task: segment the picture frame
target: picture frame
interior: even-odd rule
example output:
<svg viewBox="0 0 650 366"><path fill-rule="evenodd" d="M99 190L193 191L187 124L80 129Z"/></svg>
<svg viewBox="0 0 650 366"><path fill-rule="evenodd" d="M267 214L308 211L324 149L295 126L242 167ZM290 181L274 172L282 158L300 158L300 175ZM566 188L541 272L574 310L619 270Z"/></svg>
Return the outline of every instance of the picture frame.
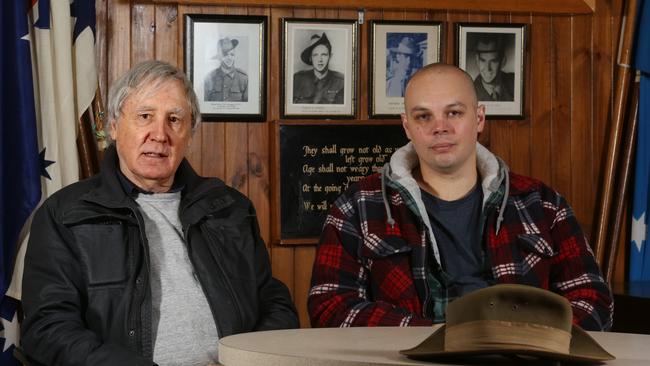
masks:
<svg viewBox="0 0 650 366"><path fill-rule="evenodd" d="M480 104L485 105L487 119L524 119L524 90L526 38L527 25L523 24L471 23L457 23L456 28L456 54L457 65L472 77Z"/></svg>
<svg viewBox="0 0 650 366"><path fill-rule="evenodd" d="M400 114L404 112L404 91L406 84L412 75L423 66L440 61L441 57L442 22L430 21L370 21L370 56L371 64L369 70L369 117L386 119L399 118Z"/></svg>
<svg viewBox="0 0 650 366"><path fill-rule="evenodd" d="M282 67L281 118L352 119L356 117L357 103L357 80L358 24L356 20L302 19L282 18Z"/></svg>
<svg viewBox="0 0 650 366"><path fill-rule="evenodd" d="M266 98L267 16L252 16L197 14L185 14L185 35L184 40L185 72L193 84L200 108L202 120L207 122L228 121L253 122L266 120Z"/></svg>

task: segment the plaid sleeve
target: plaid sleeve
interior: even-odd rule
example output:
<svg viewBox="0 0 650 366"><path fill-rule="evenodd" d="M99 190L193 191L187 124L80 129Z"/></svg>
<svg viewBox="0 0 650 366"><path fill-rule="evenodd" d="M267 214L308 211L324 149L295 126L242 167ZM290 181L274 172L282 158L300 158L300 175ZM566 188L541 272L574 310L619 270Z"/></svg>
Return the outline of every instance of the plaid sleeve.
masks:
<svg viewBox="0 0 650 366"><path fill-rule="evenodd" d="M587 330L608 330L612 327L613 302L610 289L603 277L590 246L571 208L563 197L554 191L545 195L550 198L542 200L549 217L553 218L551 225L551 234L558 252L553 261L551 273L551 288L566 297L571 303L573 310L574 322Z"/></svg>
<svg viewBox="0 0 650 366"><path fill-rule="evenodd" d="M348 194L340 197L331 208L325 222L313 267L311 287L308 298L308 308L312 326L317 327L384 326L431 325L431 321L385 301L373 301L369 292L370 283L369 272L369 259L358 258L359 244L363 239L361 235L360 221L352 201L347 198L352 196Z"/></svg>

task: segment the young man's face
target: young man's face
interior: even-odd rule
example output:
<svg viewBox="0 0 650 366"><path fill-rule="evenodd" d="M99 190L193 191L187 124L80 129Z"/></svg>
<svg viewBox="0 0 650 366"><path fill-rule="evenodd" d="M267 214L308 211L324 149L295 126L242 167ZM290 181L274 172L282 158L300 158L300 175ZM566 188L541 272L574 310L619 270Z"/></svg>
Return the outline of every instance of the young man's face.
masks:
<svg viewBox="0 0 650 366"><path fill-rule="evenodd" d="M225 66L230 67L228 68L233 67L235 59L235 53L233 48L232 50L231 50L224 54L222 61L223 62Z"/></svg>
<svg viewBox="0 0 650 366"><path fill-rule="evenodd" d="M318 45L312 49L311 56L312 65L316 71L320 73L324 73L328 69L328 65L330 57L330 53L328 49L325 45Z"/></svg>
<svg viewBox="0 0 650 366"><path fill-rule="evenodd" d="M191 109L182 83L176 79L159 83L145 85L125 100L118 121L111 123L110 133L115 142L119 159L120 170L132 183L145 190L156 192L165 192L171 187L175 173L185 155L191 141Z"/></svg>
<svg viewBox="0 0 650 366"><path fill-rule="evenodd" d="M419 74L411 80L405 94L405 112L402 116L402 123L407 136L411 141L417 153L422 173L443 175L466 174L476 167L476 144L479 132L483 130L485 118L484 106L477 106L473 83L460 71L453 69L446 69L442 72L435 70Z"/></svg>
<svg viewBox="0 0 650 366"><path fill-rule="evenodd" d="M500 71L502 58L499 52L480 52L476 54L478 68L484 82L489 83L493 82L496 77Z"/></svg>
<svg viewBox="0 0 650 366"><path fill-rule="evenodd" d="M400 69L404 70L408 70L411 62L411 56L403 53L397 53L396 56L396 60L398 65Z"/></svg>

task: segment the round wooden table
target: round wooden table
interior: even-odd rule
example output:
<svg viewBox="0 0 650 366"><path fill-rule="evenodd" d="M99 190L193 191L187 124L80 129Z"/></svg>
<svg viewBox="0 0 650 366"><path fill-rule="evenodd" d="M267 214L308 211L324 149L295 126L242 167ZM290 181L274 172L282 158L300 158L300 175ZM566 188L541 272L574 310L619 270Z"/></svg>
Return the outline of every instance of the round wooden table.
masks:
<svg viewBox="0 0 650 366"><path fill-rule="evenodd" d="M377 365L431 365L436 363L411 360L398 353L399 350L413 347L430 335L435 328L427 327L359 327L357 328L332 328L283 330L247 333L225 337L219 341L219 360L225 366L320 366ZM650 335L604 332L589 332L605 349L618 358L603 364L622 366L650 365Z"/></svg>

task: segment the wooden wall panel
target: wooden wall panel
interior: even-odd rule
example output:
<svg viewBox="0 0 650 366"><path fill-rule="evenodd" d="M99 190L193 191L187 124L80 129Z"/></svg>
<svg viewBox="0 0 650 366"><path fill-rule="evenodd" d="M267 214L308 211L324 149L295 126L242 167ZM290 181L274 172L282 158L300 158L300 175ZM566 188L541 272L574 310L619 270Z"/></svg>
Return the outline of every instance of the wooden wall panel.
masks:
<svg viewBox="0 0 650 366"><path fill-rule="evenodd" d="M572 67L572 19L568 17L554 17L552 23L552 47L554 68L552 76L553 80L552 98L553 102L553 114L551 122L552 136L551 142L552 152L552 180L548 183L570 200L572 171L571 162L571 119Z"/></svg>
<svg viewBox="0 0 650 366"><path fill-rule="evenodd" d="M258 215L261 234L268 248L270 244L270 232L271 218L269 214L270 210L270 175L269 124L265 123L252 123L247 125L249 142L247 154L248 166L248 196L253 203L257 211L266 214ZM261 7L252 7L248 9L248 15L255 16L268 16L270 13L270 9ZM266 95L269 96L272 94L267 82L266 89ZM270 60L267 45L267 64ZM267 31L270 30L270 24L267 23Z"/></svg>
<svg viewBox="0 0 650 366"><path fill-rule="evenodd" d="M522 120L514 120L510 122L511 138L512 144L510 160L509 159L510 168L517 173L525 175L531 175L531 148L534 143L531 139L531 113L532 95L530 86L531 82L530 43L527 39L525 43L524 63L525 67L523 88L524 92L523 98L524 102L524 114L525 118ZM510 23L530 24L532 16L528 14L515 14L510 16ZM527 32L530 33L531 26L528 26Z"/></svg>
<svg viewBox="0 0 650 366"><path fill-rule="evenodd" d="M178 11L175 5L156 5L155 10L155 58L159 60L175 63L178 62L178 51L177 42L179 39L179 26L180 22L178 18Z"/></svg>
<svg viewBox="0 0 650 366"><path fill-rule="evenodd" d="M310 287L312 266L315 256L315 246L300 246L295 249L295 271L297 275L295 280L294 293L295 298L294 301L300 317L300 323L302 327L309 327L310 323L307 311L307 299Z"/></svg>
<svg viewBox="0 0 650 366"><path fill-rule="evenodd" d="M591 56L591 19L587 16L574 16L573 20L572 35L572 71L571 116L571 173L572 177L570 201L583 229L589 233L591 229L591 219L586 220L592 211L594 213L593 184L594 178L591 164L587 163L591 160L593 155L592 146L592 103Z"/></svg>
<svg viewBox="0 0 650 366"><path fill-rule="evenodd" d="M596 13L580 15L523 12L448 10L367 9L359 31L359 54L357 118L368 119L369 65L370 20L443 20L442 60L448 63L456 63L455 24L461 22L522 23L529 25L525 61L525 118L521 120L489 120L480 141L502 157L514 171L541 179L562 193L572 205L588 236L592 234L603 161L612 105L613 68L622 0L596 0ZM282 47L281 18L357 19L358 11L352 8L259 5L217 6L187 2L175 3L125 0L97 0L97 62L100 68L100 89L104 98L114 80L136 62L153 58L164 60L184 68L184 15L189 13L255 15L268 16L267 95L267 122L262 123L205 122L197 129L188 159L201 174L220 178L250 197L257 210L262 236L269 247L274 275L288 285L300 312L301 326L309 326L306 303L315 249L313 245L273 246L275 210L271 196L276 189L279 168L276 160L275 131L280 114ZM622 271L618 268L616 277L623 277Z"/></svg>
<svg viewBox="0 0 650 366"><path fill-rule="evenodd" d="M128 2L117 0L108 0L107 7L106 37L105 41L107 45L107 62L106 69L99 72L106 75L108 89L113 81L130 68L131 54L131 24L130 20L131 6Z"/></svg>
<svg viewBox="0 0 650 366"><path fill-rule="evenodd" d="M132 7L131 18L132 16L132 23L131 27L132 31L131 44L132 51L131 56L131 64L134 65L140 62L154 58L155 15L154 6L150 4L137 4Z"/></svg>
<svg viewBox="0 0 650 366"><path fill-rule="evenodd" d="M529 106L530 116L531 154L529 171L531 175L551 184L552 178L552 161L553 155L551 145L551 123L553 115L552 88L553 54L547 51L552 49L552 38L551 17L543 15L534 15L530 24L529 42L530 54L535 56L529 57L529 74L530 79L526 93L531 96Z"/></svg>
<svg viewBox="0 0 650 366"><path fill-rule="evenodd" d="M206 159L203 159L204 154L203 149L203 143L204 135L209 135L211 127L203 123L194 131L192 142L187 157L192 166L202 174L212 176L223 177L223 171L216 171L205 166L203 163L222 164L223 160L221 158L217 159L213 159L206 153ZM180 67L184 67L183 52L182 53L185 31L184 33L185 23L184 14L191 13L201 13L201 9L196 7L191 7L179 6L176 15L176 33L173 40L169 38L175 35L170 31L160 42L166 41L173 46L174 50L168 50L170 56L176 55L176 58L166 58L165 60ZM157 4L157 8L162 6ZM223 147L224 144L218 144Z"/></svg>
<svg viewBox="0 0 650 366"><path fill-rule="evenodd" d="M282 18L289 18L294 17L293 9L289 8L273 8L269 19L270 23L270 31L269 35L270 43L270 68L271 72L270 79L269 110L270 112L269 121L276 121L280 115L280 106L281 100L280 95L282 88L281 70L283 54L282 53ZM287 285L292 294L294 300L297 304L306 299L296 297L294 280L296 272L294 265L294 256L295 248L276 245L271 248L272 266L273 274ZM271 182L275 182L279 181L279 165L274 161L276 164L272 169ZM277 211L273 208L267 214L272 218L271 222L279 222L279 219L273 216ZM269 135L274 136L273 124L268 127L273 130ZM277 151L279 147L274 145L270 145ZM299 273L298 276L305 276L305 273ZM279 230L279 225L274 229ZM269 153L273 156L272 152Z"/></svg>

